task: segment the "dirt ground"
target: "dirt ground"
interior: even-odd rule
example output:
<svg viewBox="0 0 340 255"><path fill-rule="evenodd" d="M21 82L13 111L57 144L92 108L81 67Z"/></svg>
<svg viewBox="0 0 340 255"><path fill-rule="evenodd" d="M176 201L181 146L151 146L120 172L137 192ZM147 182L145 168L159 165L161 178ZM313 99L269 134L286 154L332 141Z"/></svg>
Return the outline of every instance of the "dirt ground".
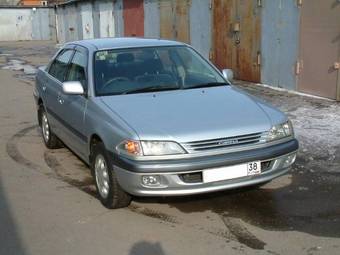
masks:
<svg viewBox="0 0 340 255"><path fill-rule="evenodd" d="M105 210L97 200L92 179L87 166L67 149L49 150L44 147L36 119L36 111L32 96L35 68L46 64L57 49L53 42L26 42L8 43L0 42L0 144L0 242L0 254L188 254L338 254L340 244L340 104L332 101L314 98L278 91L248 83L237 82L235 86L276 106L288 114L294 125L300 148L296 163L290 173L258 188L250 188L182 198L136 198L128 208L116 210Z"/></svg>

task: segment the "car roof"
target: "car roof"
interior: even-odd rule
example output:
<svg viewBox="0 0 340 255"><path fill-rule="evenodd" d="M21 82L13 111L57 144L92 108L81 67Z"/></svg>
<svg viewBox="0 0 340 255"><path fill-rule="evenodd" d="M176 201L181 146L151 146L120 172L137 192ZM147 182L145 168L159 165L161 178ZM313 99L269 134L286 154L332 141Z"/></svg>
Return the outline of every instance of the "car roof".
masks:
<svg viewBox="0 0 340 255"><path fill-rule="evenodd" d="M74 44L82 46L88 48L94 48L95 50L114 49L132 48L139 47L165 46L178 46L186 44L170 40L156 39L141 38L133 37L125 37L121 38L108 38L90 39L72 42L67 44Z"/></svg>

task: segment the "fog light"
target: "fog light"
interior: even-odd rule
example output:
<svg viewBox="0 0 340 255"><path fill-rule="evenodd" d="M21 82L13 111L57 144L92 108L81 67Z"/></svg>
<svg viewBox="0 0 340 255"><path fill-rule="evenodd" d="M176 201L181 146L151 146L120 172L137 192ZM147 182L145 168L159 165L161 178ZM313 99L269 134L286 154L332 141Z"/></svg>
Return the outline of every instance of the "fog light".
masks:
<svg viewBox="0 0 340 255"><path fill-rule="evenodd" d="M160 186L161 182L161 179L159 175L145 175L147 176L142 176L142 184L146 186Z"/></svg>
<svg viewBox="0 0 340 255"><path fill-rule="evenodd" d="M289 155L288 155L285 160L283 164L284 169L286 167L288 167L294 163L296 158L296 153L293 154Z"/></svg>

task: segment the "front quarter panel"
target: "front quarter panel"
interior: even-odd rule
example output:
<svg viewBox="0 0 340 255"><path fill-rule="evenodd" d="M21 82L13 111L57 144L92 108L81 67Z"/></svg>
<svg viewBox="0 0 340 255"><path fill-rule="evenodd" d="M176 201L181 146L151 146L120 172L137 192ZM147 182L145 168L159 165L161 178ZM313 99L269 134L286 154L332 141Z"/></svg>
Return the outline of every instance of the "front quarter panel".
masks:
<svg viewBox="0 0 340 255"><path fill-rule="evenodd" d="M288 118L285 113L267 103L257 100L257 103L270 118L273 126L274 125L275 125L283 123L287 121L288 119Z"/></svg>
<svg viewBox="0 0 340 255"><path fill-rule="evenodd" d="M91 138L95 135L99 136L103 142L107 150L111 152L116 153L116 146L124 140L129 139L133 139L138 140L139 138L136 132L123 120L119 116L119 115L112 111L101 101L99 97L92 97L89 101L87 107L85 122L86 132L89 140L88 155L90 155L90 144Z"/></svg>

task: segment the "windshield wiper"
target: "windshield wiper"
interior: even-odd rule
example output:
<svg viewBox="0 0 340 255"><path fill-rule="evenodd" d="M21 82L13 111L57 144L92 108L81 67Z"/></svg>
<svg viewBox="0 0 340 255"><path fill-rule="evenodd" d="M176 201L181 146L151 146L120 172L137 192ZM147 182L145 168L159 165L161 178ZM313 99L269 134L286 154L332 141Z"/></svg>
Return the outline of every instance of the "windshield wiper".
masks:
<svg viewBox="0 0 340 255"><path fill-rule="evenodd" d="M212 82L208 83L204 83L188 87L183 88L186 89L191 89L198 88L211 87L222 86L229 85L228 83L222 82Z"/></svg>
<svg viewBox="0 0 340 255"><path fill-rule="evenodd" d="M170 90L174 90L179 89L179 87L169 86L151 86L147 87L144 87L131 90L127 91L121 94L130 94L137 93L152 92L161 91Z"/></svg>

